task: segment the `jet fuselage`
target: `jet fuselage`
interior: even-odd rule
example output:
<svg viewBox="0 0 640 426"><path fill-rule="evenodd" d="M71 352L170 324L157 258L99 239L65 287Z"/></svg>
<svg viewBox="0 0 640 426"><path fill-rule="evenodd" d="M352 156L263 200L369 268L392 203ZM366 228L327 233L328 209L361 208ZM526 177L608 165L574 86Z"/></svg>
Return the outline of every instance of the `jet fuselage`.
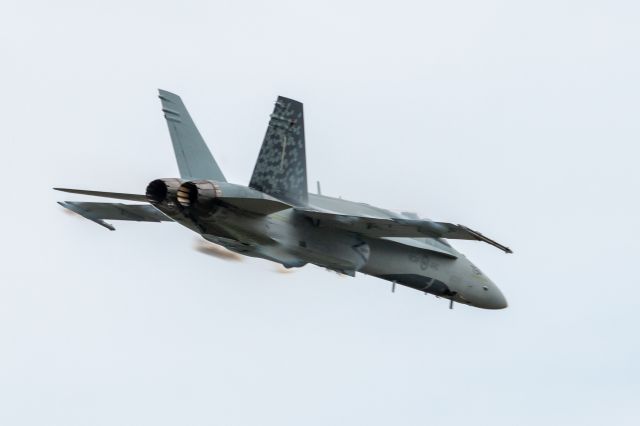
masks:
<svg viewBox="0 0 640 426"><path fill-rule="evenodd" d="M116 229L104 219L146 222L177 222L212 242L240 254L271 260L289 268L313 264L350 276L360 272L392 282L392 288L399 284L430 294L457 302L488 309L506 308L507 303L497 286L464 256L449 245L447 240L473 240L485 242L507 253L512 252L509 248L464 225L423 219L412 213L397 213L369 205L321 195L309 193L307 180L306 145L303 106L301 102L281 96L277 98L248 186L228 182L179 96L161 89L159 95L170 136L180 177L155 180L149 184L145 195L64 188L55 188L64 192L145 203L133 204L63 201L60 205L110 230Z"/></svg>
<svg viewBox="0 0 640 426"><path fill-rule="evenodd" d="M499 309L507 307L507 303L499 288L464 256L442 240L401 238L389 239L368 237L337 229L330 229L298 213L293 209L287 209L267 215L258 215L221 202L213 204L205 210L196 206L181 206L170 192L162 203L151 203L175 221L200 234L207 240L240 254L270 260L289 268L312 264L354 277L357 271L456 302L487 309ZM310 199L314 208L340 207L344 210L366 211L370 214L376 211L392 214L388 211L364 204L314 194Z"/></svg>

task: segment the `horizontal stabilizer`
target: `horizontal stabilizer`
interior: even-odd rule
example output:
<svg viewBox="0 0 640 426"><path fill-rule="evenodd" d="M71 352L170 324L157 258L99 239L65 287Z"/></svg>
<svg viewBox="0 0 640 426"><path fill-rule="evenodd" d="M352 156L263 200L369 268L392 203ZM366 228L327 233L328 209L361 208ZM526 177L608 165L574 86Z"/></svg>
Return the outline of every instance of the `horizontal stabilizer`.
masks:
<svg viewBox="0 0 640 426"><path fill-rule="evenodd" d="M465 226L442 222L435 222L427 220L395 218L381 218L361 216L345 215L311 210L297 209L304 215L316 221L318 226L328 226L349 231L374 238L399 237L419 238L423 237L482 241L494 246L507 253L512 253L511 249Z"/></svg>
<svg viewBox="0 0 640 426"><path fill-rule="evenodd" d="M148 202L146 195L130 194L122 193L108 192L85 190L76 189L60 188L52 188L55 190L70 193L108 198L125 200L129 201Z"/></svg>
<svg viewBox="0 0 640 426"><path fill-rule="evenodd" d="M246 198L242 197L220 197L219 199L224 202L240 209L261 215L268 215L280 211L292 208L292 206L286 203L273 199Z"/></svg>
<svg viewBox="0 0 640 426"><path fill-rule="evenodd" d="M118 203L71 202L65 201L58 204L110 230L116 230L112 225L104 221L104 219L113 220L119 220L145 222L156 222L171 221L173 220L166 216L154 207L150 205L129 205Z"/></svg>

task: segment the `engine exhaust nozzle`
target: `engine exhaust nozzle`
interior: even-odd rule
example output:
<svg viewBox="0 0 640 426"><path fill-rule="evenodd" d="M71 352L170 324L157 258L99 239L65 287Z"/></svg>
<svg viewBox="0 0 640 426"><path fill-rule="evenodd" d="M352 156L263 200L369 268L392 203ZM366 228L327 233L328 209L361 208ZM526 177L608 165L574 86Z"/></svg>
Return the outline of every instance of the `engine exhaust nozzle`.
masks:
<svg viewBox="0 0 640 426"><path fill-rule="evenodd" d="M147 187L146 192L146 196L149 202L153 204L172 203L175 201L176 193L182 182L181 180L173 178L166 179L157 179L151 182Z"/></svg>
<svg viewBox="0 0 640 426"><path fill-rule="evenodd" d="M217 183L210 181L200 180L186 182L179 186L176 196L177 201L181 206L186 207L210 208L213 206L215 199L222 195L221 189Z"/></svg>
<svg viewBox="0 0 640 426"><path fill-rule="evenodd" d="M197 188L195 184L191 182L186 182L179 187L177 193L176 197L179 204L184 207L189 207L197 201Z"/></svg>

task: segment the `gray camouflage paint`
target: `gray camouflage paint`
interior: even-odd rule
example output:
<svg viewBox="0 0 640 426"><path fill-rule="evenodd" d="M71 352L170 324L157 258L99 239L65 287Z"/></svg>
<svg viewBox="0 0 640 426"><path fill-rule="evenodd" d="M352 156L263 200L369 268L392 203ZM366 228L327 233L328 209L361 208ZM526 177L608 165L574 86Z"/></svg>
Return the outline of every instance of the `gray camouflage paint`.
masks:
<svg viewBox="0 0 640 426"><path fill-rule="evenodd" d="M227 183L178 96L161 90L161 98L182 178L157 179L149 184L146 196L129 194L63 189L68 192L148 202L154 207L104 203L67 203L62 205L110 229L101 219L156 221L170 219L201 235L205 239L241 254L271 260L289 268L302 266L309 263L352 276L360 272L457 302L488 309L504 309L508 304L497 286L465 257L440 238L423 238L403 237L398 235L422 235L411 228L421 223L415 214L398 213L361 203L307 193L304 127L302 103L279 96L251 179L250 187ZM197 179L184 179L196 173ZM202 179L200 175L219 177Z"/></svg>
<svg viewBox="0 0 640 426"><path fill-rule="evenodd" d="M274 261L288 268L302 266L309 263L351 276L358 272L373 276L456 302L487 309L499 309L507 307L507 303L499 288L463 255L452 248L448 248L453 256L443 256L425 246L421 248L409 246L397 241L363 236L317 226L293 209L288 209L265 216L259 216L220 206L204 215L191 213L191 209L185 209L173 216L176 221L202 235L207 240L223 246L232 251L245 255ZM160 210L165 211L163 205L157 205Z"/></svg>
<svg viewBox="0 0 640 426"><path fill-rule="evenodd" d="M249 185L252 188L296 205L305 205L307 201L307 184L303 104L297 101L283 97L278 97L273 111Z"/></svg>

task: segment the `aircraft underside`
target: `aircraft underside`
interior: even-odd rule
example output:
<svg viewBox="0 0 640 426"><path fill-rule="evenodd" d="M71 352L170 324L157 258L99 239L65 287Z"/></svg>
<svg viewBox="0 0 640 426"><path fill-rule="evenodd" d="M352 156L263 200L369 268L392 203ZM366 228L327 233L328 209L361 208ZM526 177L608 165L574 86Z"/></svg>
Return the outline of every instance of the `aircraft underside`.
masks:
<svg viewBox="0 0 640 426"><path fill-rule="evenodd" d="M453 301L483 308L498 309L506 307L507 303L497 286L463 255L451 247L445 239L481 240L510 254L510 249L465 226L419 218L416 214L397 213L365 204L308 193L303 109L300 102L280 96L277 100L248 187L228 182L204 141L182 101L177 95L161 90L160 97L181 177L154 180L147 187L145 194L132 194L56 188L66 192L138 202L145 204L100 203L65 201L61 205L110 230L116 229L107 220L125 220L147 222L176 222L199 234L208 241L221 245L236 253L271 260L289 268L312 264L350 276L359 272L390 281L393 289L398 284Z"/></svg>

